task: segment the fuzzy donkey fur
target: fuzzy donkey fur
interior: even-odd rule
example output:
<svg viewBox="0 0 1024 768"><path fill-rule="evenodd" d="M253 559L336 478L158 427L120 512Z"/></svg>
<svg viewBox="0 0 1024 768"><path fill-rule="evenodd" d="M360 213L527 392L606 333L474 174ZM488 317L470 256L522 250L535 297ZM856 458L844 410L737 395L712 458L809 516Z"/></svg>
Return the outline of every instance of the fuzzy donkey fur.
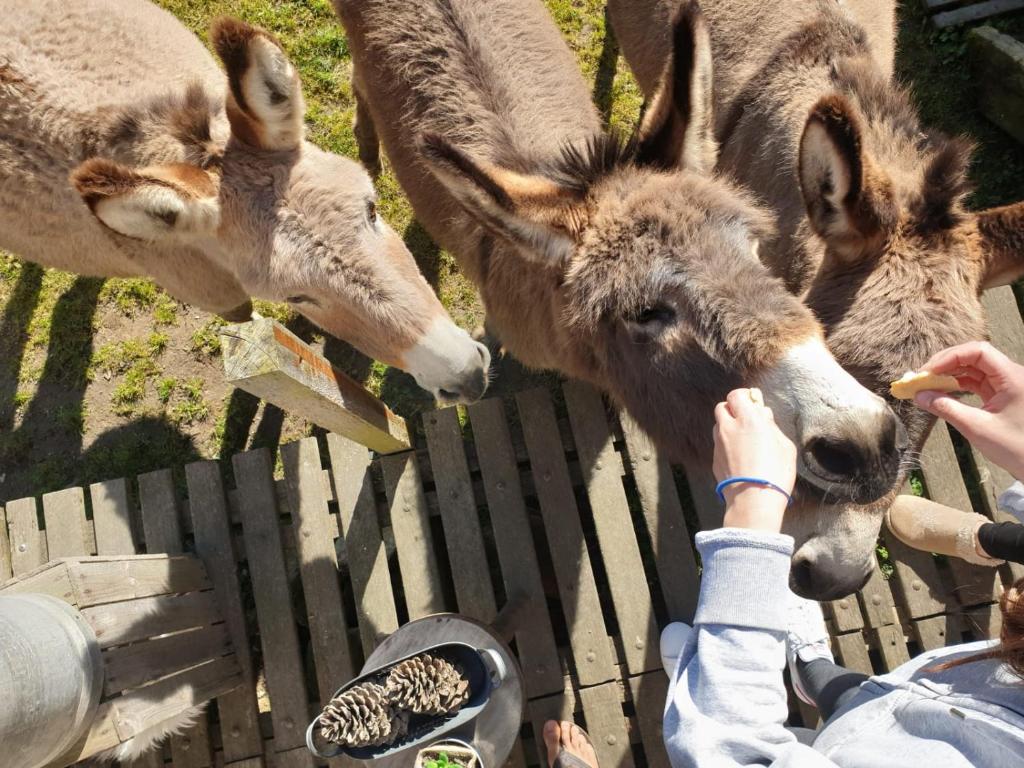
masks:
<svg viewBox="0 0 1024 768"><path fill-rule="evenodd" d="M984 289L1010 282L1024 274L1024 204L975 213L964 210L970 145L927 131L921 126L908 93L893 83L895 3L890 0L701 0L710 28L716 71L714 90L717 117L714 134L722 149L718 168L756 192L778 214L778 233L761 244L760 257L823 322L831 352L866 387L887 396L889 382L920 365L945 346L986 337L985 322L979 296ZM859 587L874 565L874 545L885 508L904 481L909 462L895 479L888 497L868 507L828 504L812 499L786 518L800 531L818 530L795 555L794 587L805 594L824 581L834 582L834 595ZM673 56L672 17L690 0L609 0L609 13L622 50L648 98L657 98L662 67ZM921 448L935 420L909 403L893 404L909 434L911 449Z"/></svg>
<svg viewBox="0 0 1024 768"><path fill-rule="evenodd" d="M170 736L182 734L193 726L205 714L206 704L183 711L176 716L148 728L114 748L101 753L89 759L87 763L91 765L102 765L114 763L124 766L131 765L135 760L159 745Z"/></svg>
<svg viewBox="0 0 1024 768"><path fill-rule="evenodd" d="M700 13L681 12L673 21L670 48L651 106L634 142L624 143L606 134L571 54L539 0L336 0L335 6L347 30L354 61L362 158L375 163L377 132L420 221L478 285L487 308L489 325L508 351L530 366L555 369L600 386L626 408L670 459L709 459L713 407L735 385L761 384L780 424L802 449L800 471L805 480L847 498L870 499L892 486L904 437L879 397L867 396L824 350L816 320L756 259L757 243L775 239L763 211L735 186L711 172L716 153L712 130L710 47Z"/></svg>
<svg viewBox="0 0 1024 768"><path fill-rule="evenodd" d="M35 0L29 3L0 0L0 247L44 265L95 276L149 275L176 297L236 321L250 318L249 296L287 302L318 325L372 357L412 372L422 386L444 400L475 400L485 388L490 354L450 320L398 235L377 217L372 180L358 164L304 142L304 107L299 77L278 43L268 33L233 19L222 19L212 27L212 41L227 70L226 78L200 41L168 13L143 0Z"/></svg>

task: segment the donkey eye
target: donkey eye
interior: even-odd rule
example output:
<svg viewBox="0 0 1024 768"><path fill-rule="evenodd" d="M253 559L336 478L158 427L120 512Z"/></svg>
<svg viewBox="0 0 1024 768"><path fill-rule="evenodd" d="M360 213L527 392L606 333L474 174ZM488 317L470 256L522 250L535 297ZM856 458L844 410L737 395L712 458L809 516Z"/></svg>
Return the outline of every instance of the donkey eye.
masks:
<svg viewBox="0 0 1024 768"><path fill-rule="evenodd" d="M377 206L375 201L371 200L367 204L367 209L366 209L368 221L372 224L376 224L377 220Z"/></svg>
<svg viewBox="0 0 1024 768"><path fill-rule="evenodd" d="M308 296L304 295L294 295L286 299L286 302L292 304L299 304L303 303L316 304L314 300Z"/></svg>
<svg viewBox="0 0 1024 768"><path fill-rule="evenodd" d="M662 326L670 324L675 318L675 313L673 309L665 305L653 305L643 309L633 320L634 323L643 326L662 325Z"/></svg>

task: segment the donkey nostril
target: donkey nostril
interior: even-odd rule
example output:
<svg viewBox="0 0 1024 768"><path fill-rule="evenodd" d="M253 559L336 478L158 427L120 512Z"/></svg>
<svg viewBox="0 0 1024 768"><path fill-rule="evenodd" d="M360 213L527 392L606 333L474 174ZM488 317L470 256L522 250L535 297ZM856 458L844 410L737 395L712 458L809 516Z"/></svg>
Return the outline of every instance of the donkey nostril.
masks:
<svg viewBox="0 0 1024 768"><path fill-rule="evenodd" d="M454 392L450 390L445 389L441 388L443 389L439 389L438 393L441 398L445 400L456 400L460 397L459 393Z"/></svg>
<svg viewBox="0 0 1024 768"><path fill-rule="evenodd" d="M489 365L489 353L486 348L482 345L477 344L477 349L478 354L481 363L485 366Z"/></svg>
<svg viewBox="0 0 1024 768"><path fill-rule="evenodd" d="M803 558L794 561L791 567L791 580L793 591L802 596L808 596L813 593L813 567L810 560Z"/></svg>
<svg viewBox="0 0 1024 768"><path fill-rule="evenodd" d="M863 472L865 461L861 453L855 445L849 441L843 440L833 440L826 438L815 438L808 445L808 452L818 466L825 472L831 475L842 477L853 477Z"/></svg>

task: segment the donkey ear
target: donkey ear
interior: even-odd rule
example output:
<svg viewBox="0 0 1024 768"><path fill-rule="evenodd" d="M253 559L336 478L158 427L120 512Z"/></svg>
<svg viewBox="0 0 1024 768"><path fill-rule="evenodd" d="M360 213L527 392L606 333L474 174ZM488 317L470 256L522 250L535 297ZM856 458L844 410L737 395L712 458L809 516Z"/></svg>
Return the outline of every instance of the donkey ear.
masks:
<svg viewBox="0 0 1024 768"><path fill-rule="evenodd" d="M976 215L977 226L980 237L980 247L986 263L986 271L982 287L986 289L1008 284L1024 277L1024 201L1018 203L985 211Z"/></svg>
<svg viewBox="0 0 1024 768"><path fill-rule="evenodd" d="M838 94L822 98L812 110L805 125L799 149L799 176L804 200L813 229L841 255L854 258L862 254L867 244L896 225L898 213L892 198L892 187L887 177L874 167L862 146L862 133L859 117L849 103Z"/></svg>
<svg viewBox="0 0 1024 768"><path fill-rule="evenodd" d="M303 121L305 109L298 73L275 38L263 30L236 19L223 17L214 21L211 30L212 42L227 71L229 90L226 112L234 135L250 146L270 150L285 150L298 148L304 137Z"/></svg>
<svg viewBox="0 0 1024 768"><path fill-rule="evenodd" d="M581 233L585 221L584 194L581 190L561 185L543 176L521 174L472 158L437 135L427 134L421 138L419 148L430 169L472 217L484 226L520 246L523 253L530 259L545 263L561 261L568 255Z"/></svg>
<svg viewBox="0 0 1024 768"><path fill-rule="evenodd" d="M686 2L679 7L672 24L672 53L649 105L639 131L640 147L638 158L639 162L664 168L683 167L702 173L710 173L717 161L717 146L713 133L712 60L710 38L703 16L697 2Z"/></svg>
<svg viewBox="0 0 1024 768"><path fill-rule="evenodd" d="M151 167L136 170L105 159L93 158L79 165L71 174L70 181L96 217L107 227L125 236L150 241L177 234L206 234L214 232L219 224L219 206L216 180L209 173L195 166L177 164Z"/></svg>

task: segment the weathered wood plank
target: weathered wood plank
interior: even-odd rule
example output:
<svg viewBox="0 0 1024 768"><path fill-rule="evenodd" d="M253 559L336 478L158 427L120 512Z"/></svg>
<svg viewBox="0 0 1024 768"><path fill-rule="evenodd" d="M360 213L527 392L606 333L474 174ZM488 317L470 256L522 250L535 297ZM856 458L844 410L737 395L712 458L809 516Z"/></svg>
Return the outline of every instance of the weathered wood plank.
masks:
<svg viewBox="0 0 1024 768"><path fill-rule="evenodd" d="M266 681L270 701L276 749L281 750L304 746L303 726L310 716L309 701L287 571L282 545L278 512L273 491L273 466L268 450L258 449L233 456L234 475L241 503L245 544L258 620Z"/></svg>
<svg viewBox="0 0 1024 768"><path fill-rule="evenodd" d="M581 689L579 693L587 726L587 731L591 737L600 765L615 766L622 768L632 768L634 762L619 694L619 683L612 682L597 686Z"/></svg>
<svg viewBox="0 0 1024 768"><path fill-rule="evenodd" d="M646 761L647 768L671 768L664 744L663 727L663 719L666 703L669 681L663 670L658 670L639 676L632 677L627 681L636 713Z"/></svg>
<svg viewBox="0 0 1024 768"><path fill-rule="evenodd" d="M589 686L616 679L616 673L588 551L562 445L556 437L558 433L554 409L547 391L539 388L516 394L516 399L555 574L572 649L573 659L580 685Z"/></svg>
<svg viewBox="0 0 1024 768"><path fill-rule="evenodd" d="M342 602L334 537L336 527L327 505L323 490L319 449L315 438L307 438L281 447L299 559L300 570L315 661L321 704L326 703L337 688L355 676Z"/></svg>
<svg viewBox="0 0 1024 768"><path fill-rule="evenodd" d="M47 563L25 574L18 576L4 584L0 590L7 594L34 593L47 595L77 607L78 603L77 595L69 574L69 569L66 561L61 560Z"/></svg>
<svg viewBox="0 0 1024 768"><path fill-rule="evenodd" d="M936 14L933 18L935 26L941 28L958 25L987 18L1017 10L1024 9L1024 0L987 0L987 1Z"/></svg>
<svg viewBox="0 0 1024 768"><path fill-rule="evenodd" d="M140 502L144 539L148 553L180 554L183 550L182 539L183 535L171 470L163 469L138 476Z"/></svg>
<svg viewBox="0 0 1024 768"><path fill-rule="evenodd" d="M168 633L205 626L221 620L221 613L212 592L208 591L143 599L82 609L82 615L93 628L101 649Z"/></svg>
<svg viewBox="0 0 1024 768"><path fill-rule="evenodd" d="M553 631L547 609L533 537L522 492L520 476L501 399L488 399L469 406L468 412L471 423L506 594L509 601L522 600L524 612L516 629L516 646L521 662L527 698L534 698L557 692L562 688L561 673Z"/></svg>
<svg viewBox="0 0 1024 768"><path fill-rule="evenodd" d="M631 675L661 668L658 631L654 616L651 595L624 488L602 398L599 392L591 386L577 382L566 382L563 386L571 425L584 476L602 558L608 578L623 647L626 665Z"/></svg>
<svg viewBox="0 0 1024 768"><path fill-rule="evenodd" d="M836 657L840 664L850 669L870 675L874 673L863 634L858 631L833 637L833 647Z"/></svg>
<svg viewBox="0 0 1024 768"><path fill-rule="evenodd" d="M880 569L876 566L872 570L868 580L860 593L864 615L870 627L875 628L895 623L898 619L895 610L895 603L890 589Z"/></svg>
<svg viewBox="0 0 1024 768"><path fill-rule="evenodd" d="M671 620L691 622L696 608L699 591L699 577L695 558L671 467L656 451L649 438L625 412L620 412L620 420L647 529L653 548L665 603Z"/></svg>
<svg viewBox="0 0 1024 768"><path fill-rule="evenodd" d="M960 4L963 0L922 0L926 9L932 12Z"/></svg>
<svg viewBox="0 0 1024 768"><path fill-rule="evenodd" d="M552 720L559 722L573 722L573 699L563 693L529 701L527 707L540 766L548 766L549 762L543 738L543 729L546 722Z"/></svg>
<svg viewBox="0 0 1024 768"><path fill-rule="evenodd" d="M11 578L13 574L11 555L11 550L6 513L5 507L0 506L0 582Z"/></svg>
<svg viewBox="0 0 1024 768"><path fill-rule="evenodd" d="M166 637L153 639L146 642L111 648L103 653L105 674L104 685L104 695L108 697L127 689L139 687L159 678L234 652L225 624L218 624Z"/></svg>
<svg viewBox="0 0 1024 768"><path fill-rule="evenodd" d="M436 562L433 539L416 457L413 451L384 457L380 460L390 512L390 519L396 545L406 605L410 620L445 611L439 570Z"/></svg>
<svg viewBox="0 0 1024 768"><path fill-rule="evenodd" d="M86 516L84 492L79 486L55 492L44 494L42 498L43 511L46 528L47 549L49 559L88 554L95 551L94 546L90 547L90 536L86 531L88 524Z"/></svg>
<svg viewBox="0 0 1024 768"><path fill-rule="evenodd" d="M202 562L192 557L174 556L168 558L98 562L89 560L68 563L68 570L75 590L78 607L86 607L108 603L166 594L181 593L208 589L212 586Z"/></svg>
<svg viewBox="0 0 1024 768"><path fill-rule="evenodd" d="M127 482L124 478L92 484L90 488L95 532L98 555L135 553L136 548L131 529L131 509L129 501Z"/></svg>
<svg viewBox="0 0 1024 768"><path fill-rule="evenodd" d="M369 393L363 386L332 366L326 359L277 322L268 318L225 327L221 332L224 366L228 382L276 405L287 412L298 413L327 430L341 434L380 453L391 453L411 448L405 420L391 412L386 405Z"/></svg>
<svg viewBox="0 0 1024 768"><path fill-rule="evenodd" d="M230 760L242 759L262 754L262 743L258 722L258 707L255 694L255 678L241 597L241 588L233 546L225 494L218 465L211 461L191 463L185 467L196 553L205 563L235 651L244 684L228 691L218 699L218 710L226 757Z"/></svg>
<svg viewBox="0 0 1024 768"><path fill-rule="evenodd" d="M921 649L926 651L940 648L960 642L960 630L958 616L945 614L929 618L916 620L911 623L911 628L914 636Z"/></svg>
<svg viewBox="0 0 1024 768"><path fill-rule="evenodd" d="M16 576L26 573L45 563L48 559L46 541L38 523L36 502L35 498L24 498L8 502L6 509L12 558L11 557L12 573Z"/></svg>
<svg viewBox="0 0 1024 768"><path fill-rule="evenodd" d="M398 620L385 547L382 539L370 471L372 456L366 448L339 435L331 433L326 436L340 519L340 531L344 540L359 621L359 631L364 652L367 657L382 639L398 629Z"/></svg>
<svg viewBox="0 0 1024 768"><path fill-rule="evenodd" d="M832 621L836 633L844 633L864 629L865 621L856 595L851 595L844 598L822 603L822 607L827 617Z"/></svg>
<svg viewBox="0 0 1024 768"><path fill-rule="evenodd" d="M902 627L897 623L878 627L874 630L877 637L879 650L885 671L892 671L910 659Z"/></svg>
<svg viewBox="0 0 1024 768"><path fill-rule="evenodd" d="M689 491L702 530L712 530L722 526L724 514L724 506L715 493L716 484L710 467L694 463L685 466Z"/></svg>
<svg viewBox="0 0 1024 768"><path fill-rule="evenodd" d="M496 603L485 549L456 408L449 408L425 414L423 420L431 465L433 469L439 504L459 612L485 623L491 623L496 615Z"/></svg>

